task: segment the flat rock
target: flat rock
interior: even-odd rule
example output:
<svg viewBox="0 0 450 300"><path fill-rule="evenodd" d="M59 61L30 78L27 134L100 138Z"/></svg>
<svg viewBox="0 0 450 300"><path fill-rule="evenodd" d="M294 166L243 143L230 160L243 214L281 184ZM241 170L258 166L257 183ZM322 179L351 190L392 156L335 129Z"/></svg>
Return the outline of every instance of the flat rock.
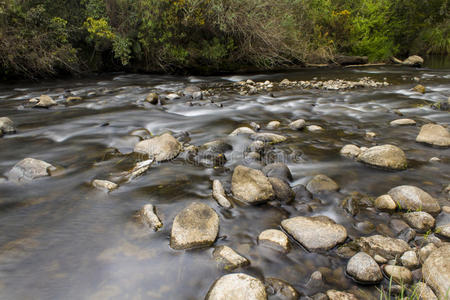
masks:
<svg viewBox="0 0 450 300"><path fill-rule="evenodd" d="M287 182L291 181L293 178L291 172L289 168L286 164L279 162L278 163L274 163L266 165L262 170L263 173L268 177L274 177L278 178Z"/></svg>
<svg viewBox="0 0 450 300"><path fill-rule="evenodd" d="M445 245L437 249L432 252L425 261L422 268L423 277L427 284L432 287L436 294L440 299L443 299L450 294L450 245Z"/></svg>
<svg viewBox="0 0 450 300"><path fill-rule="evenodd" d="M293 130L299 130L303 129L306 125L306 123L304 119L299 119L289 123L288 127L292 129Z"/></svg>
<svg viewBox="0 0 450 300"><path fill-rule="evenodd" d="M272 144L275 144L283 142L287 140L288 139L284 136L272 133L255 133L251 135L251 139L261 141Z"/></svg>
<svg viewBox="0 0 450 300"><path fill-rule="evenodd" d="M362 162L370 165L379 167L384 168L398 170L402 170L407 168L407 161L406 156L403 150L396 146L390 145L381 145L372 147L358 155L358 160Z"/></svg>
<svg viewBox="0 0 450 300"><path fill-rule="evenodd" d="M416 123L417 122L411 119L404 118L402 119L397 119L390 122L390 125L393 126L398 126L411 125L415 125Z"/></svg>
<svg viewBox="0 0 450 300"><path fill-rule="evenodd" d="M398 186L388 191L389 196L396 202L398 207L402 210L419 211L419 210L433 214L440 212L440 206L437 200L421 189L414 186L404 185L402 186Z"/></svg>
<svg viewBox="0 0 450 300"><path fill-rule="evenodd" d="M175 218L172 226L171 235L170 246L174 249L178 250L205 247L212 245L217 237L219 228L219 218L216 212L207 205L199 202L194 202L180 212Z"/></svg>
<svg viewBox="0 0 450 300"><path fill-rule="evenodd" d="M322 174L320 174L315 176L310 180L306 186L307 190L312 193L335 191L339 190L339 187L337 183L327 176Z"/></svg>
<svg viewBox="0 0 450 300"><path fill-rule="evenodd" d="M268 293L276 299L283 300L298 300L300 296L300 295L294 287L288 283L282 280L275 278L266 278L265 281L265 285L266 283Z"/></svg>
<svg viewBox="0 0 450 300"><path fill-rule="evenodd" d="M327 294L329 300L358 300L358 298L354 295L350 293L334 290L329 290L326 292L326 296Z"/></svg>
<svg viewBox="0 0 450 300"><path fill-rule="evenodd" d="M213 256L215 259L217 261L222 265L224 269L229 270L233 270L237 268L246 266L250 264L249 260L244 257L240 255L228 246L217 246L213 252Z"/></svg>
<svg viewBox="0 0 450 300"><path fill-rule="evenodd" d="M294 192L289 185L284 181L278 178L274 177L270 177L268 178L272 186L275 195L275 199L284 203L289 203L295 199L295 194Z"/></svg>
<svg viewBox="0 0 450 300"><path fill-rule="evenodd" d="M375 260L371 256L364 252L359 252L352 257L349 261L347 265L347 273L358 281L368 283L376 283L382 280L383 276L380 268Z"/></svg>
<svg viewBox="0 0 450 300"><path fill-rule="evenodd" d="M1 117L0 120L0 134L1 132L4 134L11 134L16 132L16 130L14 126L14 123L10 118L6 117Z"/></svg>
<svg viewBox="0 0 450 300"><path fill-rule="evenodd" d="M232 179L232 183L231 187L233 195L239 200L245 203L251 204L255 204L265 202L272 199L275 195L271 184L268 178L264 175L262 171L253 169L240 165L234 169Z"/></svg>
<svg viewBox="0 0 450 300"><path fill-rule="evenodd" d="M42 95L38 98L38 102L33 106L43 108L48 108L52 106L57 105L57 104L50 96L46 95Z"/></svg>
<svg viewBox="0 0 450 300"><path fill-rule="evenodd" d="M218 180L214 180L213 183L213 195L214 199L218 202L219 205L225 208L229 208L232 206L230 202L226 197L224 189L222 183Z"/></svg>
<svg viewBox="0 0 450 300"><path fill-rule="evenodd" d="M381 210L395 210L397 206L394 200L390 196L386 194L387 195L378 196L380 197L376 198L374 203L375 207Z"/></svg>
<svg viewBox="0 0 450 300"><path fill-rule="evenodd" d="M351 158L355 158L359 156L361 152L361 149L355 145L349 144L347 145L345 145L342 149L341 147L340 153L342 156Z"/></svg>
<svg viewBox="0 0 450 300"><path fill-rule="evenodd" d="M231 300L229 299L238 300L267 300L267 296L264 284L258 279L243 273L236 273L232 274L225 275L218 279L213 285L206 296L206 300Z"/></svg>
<svg viewBox="0 0 450 300"><path fill-rule="evenodd" d="M296 240L304 246L308 251L323 250L328 250L340 243L344 242L347 237L347 230L341 225L336 223L331 219L325 216L305 217L300 216L284 220L281 223L282 227Z"/></svg>
<svg viewBox="0 0 450 300"><path fill-rule="evenodd" d="M427 231L431 229L435 226L435 220L429 213L421 211L417 211L419 212L411 212L403 214L403 219L413 228L419 231L423 232Z"/></svg>
<svg viewBox="0 0 450 300"><path fill-rule="evenodd" d="M450 134L448 130L444 127L440 125L434 124L427 124L422 126L420 131L416 139L417 142L424 143L436 146L445 147L450 147Z"/></svg>
<svg viewBox="0 0 450 300"><path fill-rule="evenodd" d="M151 158L155 158L155 161L160 162L170 160L176 157L180 152L182 148L181 144L169 133L165 133L165 134L146 140L140 142L136 144L134 148L134 152L146 154Z"/></svg>
<svg viewBox="0 0 450 300"><path fill-rule="evenodd" d="M366 252L373 257L373 256L377 254L383 257L388 259L392 259L397 256L401 256L405 252L411 250L410 246L405 241L398 239L384 236L380 235L375 235L367 237L361 237L355 241L362 251Z"/></svg>
<svg viewBox="0 0 450 300"><path fill-rule="evenodd" d="M140 209L139 214L143 223L145 224L154 231L156 231L160 229L163 225L161 221L156 212L156 211L155 207L151 204L146 204Z"/></svg>
<svg viewBox="0 0 450 300"><path fill-rule="evenodd" d="M258 235L258 240L261 245L266 245L270 247L274 248L278 250L287 251L289 250L289 241L287 235L283 232L279 230L273 229L269 229L260 233L259 237Z"/></svg>
<svg viewBox="0 0 450 300"><path fill-rule="evenodd" d="M116 183L106 180L102 180L96 179L92 181L92 186L98 189L107 190L107 191L111 191L119 187L118 186Z"/></svg>
<svg viewBox="0 0 450 300"><path fill-rule="evenodd" d="M388 265L384 265L383 270L386 274L388 278L392 278L392 280L400 284L408 284L412 282L413 280L413 276L411 272L408 268L400 266Z"/></svg>
<svg viewBox="0 0 450 300"><path fill-rule="evenodd" d="M255 134L255 131L253 129L246 127L239 127L229 134L230 136L245 135L250 135Z"/></svg>
<svg viewBox="0 0 450 300"><path fill-rule="evenodd" d="M51 176L50 171L56 168L54 166L44 161L32 158L25 158L19 162L9 171L8 176L11 180L15 180L19 181L26 180L31 180L36 179L42 177Z"/></svg>

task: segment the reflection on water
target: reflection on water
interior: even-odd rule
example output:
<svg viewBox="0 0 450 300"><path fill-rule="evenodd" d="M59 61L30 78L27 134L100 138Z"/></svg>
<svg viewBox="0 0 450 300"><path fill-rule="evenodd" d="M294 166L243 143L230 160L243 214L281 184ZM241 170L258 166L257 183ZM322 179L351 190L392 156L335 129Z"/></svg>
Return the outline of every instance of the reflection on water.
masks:
<svg viewBox="0 0 450 300"><path fill-rule="evenodd" d="M390 215L364 209L353 218L339 205L352 191L375 197L400 184L417 185L438 198L444 204L446 200L441 192L450 179L449 151L416 144L415 138L422 124L429 122L449 123L448 113L429 109L428 103L444 101L450 96L448 63L444 68L432 69L436 64L433 60L426 68L418 70L399 67L381 67L350 70L307 70L299 72L213 77L188 77L114 74L108 77L11 84L0 87L0 116L9 116L17 124L18 134L0 137L0 174L4 174L16 163L26 157L41 159L64 169L60 175L19 185L0 179L0 299L202 299L213 282L225 272L219 269L212 257L212 248L189 251L175 251L169 248L169 238L172 221L176 214L193 201L203 201L215 209L220 217L220 231L217 245L228 245L252 262L245 272L260 278L273 277L285 280L302 292L311 273L319 269L325 276L326 288L349 289L356 285L344 275L346 260L337 256L335 250L324 253L308 253L297 243L287 255L257 245L257 237L264 229L279 228L281 220L296 215L326 215L345 226L351 238L368 234L379 224L387 224ZM313 175L323 172L341 185L341 192L315 199L313 212L298 211L290 205L277 206L265 205L250 207L236 206L230 211L220 208L211 197L211 181L219 178L228 189L232 169L244 159L243 152L250 142L243 137L230 138L234 151L227 153L227 161L223 168L205 168L203 164L187 162L183 155L171 162L153 165L145 175L135 179L109 194L91 188L89 184L94 178L102 179L132 168L134 157L110 155L115 147L122 153L130 153L139 138L130 132L145 129L155 135L169 130L176 134L188 131L190 143L196 145L225 137L236 128L254 121L263 125L272 120L278 120L283 124L279 130L270 131L288 136L288 141L271 148L273 158L267 160L284 160L293 172L294 184L305 183ZM184 100L173 100L162 106L153 106L143 101L148 92L170 93L192 83L207 85L233 82L248 78L259 81L301 80L356 79L365 76L391 83L390 87L347 91L295 90L276 91L274 98L267 95L241 96L232 92L224 92L214 99L201 101L201 105L187 105ZM405 151L411 166L407 171L391 172L370 168L339 156L339 148L348 143L365 146L388 143L399 146ZM152 203L158 208L164 227L154 234L136 220L134 214L146 203ZM29 108L27 100L45 93L64 104L63 95L80 95L84 100L75 104L58 106L49 110ZM300 118L326 129L321 133L289 130L287 123ZM389 127L389 122L397 118L399 113L418 122L417 126ZM427 88L427 93L423 95L409 91L416 84L415 77ZM377 295L375 287L357 287L371 294ZM378 136L370 140L365 137L367 131L374 131ZM373 228L369 232L363 222L373 222ZM433 156L441 158L439 163L427 162Z"/></svg>

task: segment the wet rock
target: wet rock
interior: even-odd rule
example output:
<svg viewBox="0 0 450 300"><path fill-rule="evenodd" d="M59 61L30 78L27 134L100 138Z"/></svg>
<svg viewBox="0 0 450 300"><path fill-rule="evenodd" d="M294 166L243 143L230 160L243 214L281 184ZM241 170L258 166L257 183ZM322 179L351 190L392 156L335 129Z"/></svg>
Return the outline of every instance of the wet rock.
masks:
<svg viewBox="0 0 450 300"><path fill-rule="evenodd" d="M450 134L448 130L444 127L440 125L434 124L427 124L422 126L420 131L416 139L416 142L424 143L436 146L445 147L450 147Z"/></svg>
<svg viewBox="0 0 450 300"><path fill-rule="evenodd" d="M420 211L418 212L412 212L403 214L403 217L408 224L412 227L419 231L423 231L421 232L427 231L431 229L435 226L435 220L430 214L425 212Z"/></svg>
<svg viewBox="0 0 450 300"><path fill-rule="evenodd" d="M388 262L389 261L385 258L377 254L375 255L373 256L375 257L373 257L376 262L380 264L384 264Z"/></svg>
<svg viewBox="0 0 450 300"><path fill-rule="evenodd" d="M259 170L253 169L240 165L235 168L233 173L232 180L232 187L231 187L233 195L239 200L249 204L255 204L271 200L274 196L274 192L271 184L268 178Z"/></svg>
<svg viewBox="0 0 450 300"><path fill-rule="evenodd" d="M306 187L308 191L314 194L317 193L321 192L338 191L339 187L337 183L330 178L325 175L320 174L315 176L308 183Z"/></svg>
<svg viewBox="0 0 450 300"><path fill-rule="evenodd" d="M403 185L394 188L388 191L389 196L396 202L398 207L402 210L418 211L419 210L433 214L440 212L440 207L438 201L427 193L419 188L414 186Z"/></svg>
<svg viewBox="0 0 450 300"><path fill-rule="evenodd" d="M350 259L347 265L347 273L360 282L371 283L375 283L379 282L383 278L381 270L377 263L371 256L364 252L359 252Z"/></svg>
<svg viewBox="0 0 450 300"><path fill-rule="evenodd" d="M56 168L52 165L44 161L32 158L25 158L19 162L9 171L8 176L10 180L22 181L23 180L31 180L52 175L49 173Z"/></svg>
<svg viewBox="0 0 450 300"><path fill-rule="evenodd" d="M209 246L213 244L218 234L219 226L219 218L216 212L207 205L199 202L194 202L184 209L175 217L171 232L170 246L174 249L179 250L196 248Z"/></svg>
<svg viewBox="0 0 450 300"><path fill-rule="evenodd" d="M116 183L106 180L102 180L96 179L92 182L92 186L98 189L104 190L111 191L119 187L118 186Z"/></svg>
<svg viewBox="0 0 450 300"><path fill-rule="evenodd" d="M294 121L289 124L289 128L291 128L293 130L299 130L303 129L306 125L306 123L304 119L299 119Z"/></svg>
<svg viewBox="0 0 450 300"><path fill-rule="evenodd" d="M155 158L155 161L160 162L170 160L176 157L180 152L182 148L181 144L169 133L165 133L165 134L146 140L139 142L134 148L134 152L146 154L151 158Z"/></svg>
<svg viewBox="0 0 450 300"><path fill-rule="evenodd" d="M438 300L438 299L434 293L428 285L422 282L417 282L419 283L416 283L414 288L415 292L415 295L417 295L419 300Z"/></svg>
<svg viewBox="0 0 450 300"><path fill-rule="evenodd" d="M371 131L367 132L366 131L365 137L368 139L372 139L376 137L378 135L374 132L369 132Z"/></svg>
<svg viewBox="0 0 450 300"><path fill-rule="evenodd" d="M260 141L254 141L247 147L246 151L251 152L255 152L260 153L264 152L266 145L264 142ZM267 177L267 174L266 175Z"/></svg>
<svg viewBox="0 0 450 300"><path fill-rule="evenodd" d="M358 147L354 145L348 144L349 145L345 145L340 151L340 154L345 157L354 158L358 157L360 155L361 151L362 150Z"/></svg>
<svg viewBox="0 0 450 300"><path fill-rule="evenodd" d="M66 102L70 104L70 103L82 101L83 99L80 97L70 96L72 97L68 97L66 100Z"/></svg>
<svg viewBox="0 0 450 300"><path fill-rule="evenodd" d="M437 296L443 299L450 294L450 245L445 245L433 251L428 257L422 267L422 271L423 277L428 285L432 287L436 293Z"/></svg>
<svg viewBox="0 0 450 300"><path fill-rule="evenodd" d="M328 290L326 293L327 297L328 295L329 300L358 300L358 298L354 295L350 293L334 290Z"/></svg>
<svg viewBox="0 0 450 300"><path fill-rule="evenodd" d="M440 160L441 159L437 157L433 157L429 159L429 162L433 163L442 161Z"/></svg>
<svg viewBox="0 0 450 300"><path fill-rule="evenodd" d="M279 230L272 229L268 229L260 233L259 237L258 235L258 240L261 245L266 245L273 248L287 252L289 249L289 242L288 238L286 234Z"/></svg>
<svg viewBox="0 0 450 300"><path fill-rule="evenodd" d="M156 212L156 211L155 207L151 204L146 204L140 209L139 214L143 223L145 224L154 231L156 231L160 229L163 225L161 221Z"/></svg>
<svg viewBox="0 0 450 300"><path fill-rule="evenodd" d="M275 278L267 278L266 277L265 282L267 288L266 289L269 294L269 295L273 296L277 299L282 300L298 300L300 296L296 289L286 282L282 280Z"/></svg>
<svg viewBox="0 0 450 300"><path fill-rule="evenodd" d="M313 200L313 198L312 194L308 191L304 185L300 184L293 187L293 190L295 194L295 201L301 203L305 203L309 202Z"/></svg>
<svg viewBox="0 0 450 300"><path fill-rule="evenodd" d="M414 55L410 56L401 63L404 65L416 67L420 67L422 66L424 62L423 58L417 55Z"/></svg>
<svg viewBox="0 0 450 300"><path fill-rule="evenodd" d="M312 300L329 300L329 299L327 295L323 293L318 293L312 296Z"/></svg>
<svg viewBox="0 0 450 300"><path fill-rule="evenodd" d="M159 97L158 94L154 93L149 93L146 97L145 101L149 103L154 105L158 104Z"/></svg>
<svg viewBox="0 0 450 300"><path fill-rule="evenodd" d="M258 123L254 122L250 122L249 126L250 124L250 128L251 126L255 131L259 131L261 128L261 127Z"/></svg>
<svg viewBox="0 0 450 300"><path fill-rule="evenodd" d="M423 264L432 252L438 248L432 243L430 243L426 245L419 250L419 258L421 263Z"/></svg>
<svg viewBox="0 0 450 300"><path fill-rule="evenodd" d="M375 203L374 204L377 209L384 210L395 210L397 206L393 199L388 195L383 195L375 199Z"/></svg>
<svg viewBox="0 0 450 300"><path fill-rule="evenodd" d="M424 94L426 92L426 88L424 86L419 84L420 85L416 85L412 90L416 92Z"/></svg>
<svg viewBox="0 0 450 300"><path fill-rule="evenodd" d="M251 135L251 139L259 141L262 141L267 143L274 144L280 143L286 141L287 139L286 137L281 135L270 133L255 133Z"/></svg>
<svg viewBox="0 0 450 300"><path fill-rule="evenodd" d="M413 229L408 227L399 233L397 237L402 240L403 240L408 243L413 240L416 236L416 233Z"/></svg>
<svg viewBox="0 0 450 300"><path fill-rule="evenodd" d="M328 250L340 243L344 242L347 237L347 230L341 225L336 223L331 219L325 216L305 217L300 216L284 220L281 223L282 227L309 251L322 250Z"/></svg>
<svg viewBox="0 0 450 300"><path fill-rule="evenodd" d="M33 106L35 107L44 108L48 108L52 106L57 105L57 104L50 96L46 95L41 95L38 99L39 101Z"/></svg>
<svg viewBox="0 0 450 300"><path fill-rule="evenodd" d="M282 124L278 121L271 121L267 124L266 128L270 130L278 129L281 125Z"/></svg>
<svg viewBox="0 0 450 300"><path fill-rule="evenodd" d="M194 93L199 92L201 92L201 90L198 86L192 85L190 85L183 89L183 95L187 97L192 97Z"/></svg>
<svg viewBox="0 0 450 300"><path fill-rule="evenodd" d="M419 266L419 260L417 256L416 252L412 251L406 251L400 258L400 260L403 266L410 269L414 269Z"/></svg>
<svg viewBox="0 0 450 300"><path fill-rule="evenodd" d="M320 126L316 125L310 125L306 127L308 131L313 132L317 132L325 130Z"/></svg>
<svg viewBox="0 0 450 300"><path fill-rule="evenodd" d="M232 206L230 202L226 197L224 189L221 182L218 180L214 180L213 183L213 196L215 200L219 203L219 205L225 208L231 208L231 206Z"/></svg>
<svg viewBox="0 0 450 300"><path fill-rule="evenodd" d="M403 118L405 119L397 119L390 122L391 127L392 126L396 126L411 125L415 125L416 123L417 122L411 119Z"/></svg>
<svg viewBox="0 0 450 300"><path fill-rule="evenodd" d="M239 127L229 134L230 136L245 135L250 135L255 134L255 131L247 127Z"/></svg>
<svg viewBox="0 0 450 300"><path fill-rule="evenodd" d="M231 299L236 300L267 300L267 296L264 284L260 280L248 275L241 273L235 273L233 274L225 275L218 279L211 288L206 297L206 300L227 300Z"/></svg>
<svg viewBox="0 0 450 300"><path fill-rule="evenodd" d="M202 100L203 98L203 92L201 91L197 91L192 94L192 99L195 100Z"/></svg>
<svg viewBox="0 0 450 300"><path fill-rule="evenodd" d="M222 140L217 140L210 142L206 143L198 147L198 162L202 163L203 165L212 167L215 166L223 166L226 162L225 152L230 151L234 148L226 142Z"/></svg>
<svg viewBox="0 0 450 300"><path fill-rule="evenodd" d="M412 274L410 270L404 267L400 266L388 265L384 265L383 270L386 274L388 278L392 278L392 280L400 284L408 284L412 282L413 278Z"/></svg>
<svg viewBox="0 0 450 300"><path fill-rule="evenodd" d="M439 234L439 235L447 238L450 239L450 223L442 225L441 225L436 228L436 233Z"/></svg>
<svg viewBox="0 0 450 300"><path fill-rule="evenodd" d="M381 145L372 147L358 155L358 160L364 163L375 166L385 168L397 170L402 170L407 168L407 160L405 154L401 148L391 145Z"/></svg>
<svg viewBox="0 0 450 300"><path fill-rule="evenodd" d="M288 184L284 181L278 178L273 177L269 177L269 180L272 186L275 195L275 199L285 203L289 203L295 199L295 194Z"/></svg>
<svg viewBox="0 0 450 300"><path fill-rule="evenodd" d="M385 237L380 235L375 235L367 237L361 237L354 242L359 246L360 250L365 252L372 256L372 257L377 254L383 257L388 259L392 259L397 256L401 256L405 252L411 250L409 246L405 241L398 239L389 237Z"/></svg>
<svg viewBox="0 0 450 300"><path fill-rule="evenodd" d="M139 128L141 129L136 129L130 132L129 135L133 136L137 136L141 138L143 140L149 139L153 136L152 135L148 130L144 128Z"/></svg>
<svg viewBox="0 0 450 300"><path fill-rule="evenodd" d="M150 167L154 161L154 159L149 159L147 160L141 161L136 163L132 169L126 172L122 173L124 180L125 178L128 182L144 174Z"/></svg>
<svg viewBox="0 0 450 300"><path fill-rule="evenodd" d="M16 132L16 130L14 126L14 123L10 118L6 117L1 117L0 120L0 135L1 133L6 134L12 134Z"/></svg>
<svg viewBox="0 0 450 300"><path fill-rule="evenodd" d="M263 173L268 177L274 177L278 178L287 182L291 181L293 178L291 172L289 168L286 164L282 163L273 163L265 166L262 170Z"/></svg>
<svg viewBox="0 0 450 300"><path fill-rule="evenodd" d="M409 226L404 220L400 219L391 219L389 222L390 227L393 229L396 234L397 234L408 228L410 228Z"/></svg>
<svg viewBox="0 0 450 300"><path fill-rule="evenodd" d="M246 266L250 264L249 260L244 257L240 255L228 246L217 246L213 252L213 256L215 260L219 262L223 267L225 270L229 270L229 271L233 270L237 268Z"/></svg>
<svg viewBox="0 0 450 300"><path fill-rule="evenodd" d="M172 93L165 96L166 99L171 101L176 99L180 99L180 96L179 95L175 93Z"/></svg>
<svg viewBox="0 0 450 300"><path fill-rule="evenodd" d="M312 273L308 281L305 286L308 290L312 291L316 291L322 289L324 285L322 273L320 271L316 271Z"/></svg>

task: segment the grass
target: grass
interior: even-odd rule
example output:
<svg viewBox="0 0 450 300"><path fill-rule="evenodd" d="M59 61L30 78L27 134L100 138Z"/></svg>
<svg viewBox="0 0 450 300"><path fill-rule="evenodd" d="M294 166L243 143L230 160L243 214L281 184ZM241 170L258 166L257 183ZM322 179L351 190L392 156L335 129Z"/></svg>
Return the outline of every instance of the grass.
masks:
<svg viewBox="0 0 450 300"><path fill-rule="evenodd" d="M409 287L405 284L404 283L400 283L401 289L399 294L395 295L392 294L392 284L393 280L392 275L389 280L388 290L386 292L385 290L381 288L377 288L379 292L379 300L393 300L391 299L398 300L421 300L424 298L421 298L420 291L418 288L417 284L415 284L411 287ZM450 288L449 288L446 293L445 297L438 300L450 300Z"/></svg>

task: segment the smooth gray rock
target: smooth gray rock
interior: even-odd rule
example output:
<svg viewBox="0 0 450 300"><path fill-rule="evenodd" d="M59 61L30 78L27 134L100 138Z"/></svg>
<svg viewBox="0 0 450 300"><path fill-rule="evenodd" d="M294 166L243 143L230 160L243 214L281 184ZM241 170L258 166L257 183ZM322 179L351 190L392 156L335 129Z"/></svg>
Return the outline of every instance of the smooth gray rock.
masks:
<svg viewBox="0 0 450 300"><path fill-rule="evenodd" d="M288 139L284 136L272 133L255 133L250 136L252 138L251 139L265 142L271 144L275 144L283 142L287 140Z"/></svg>
<svg viewBox="0 0 450 300"><path fill-rule="evenodd" d="M293 130L299 130L303 129L306 125L306 123L304 119L299 119L294 121L289 124L289 128L291 128Z"/></svg>
<svg viewBox="0 0 450 300"><path fill-rule="evenodd" d="M337 183L327 176L322 174L320 174L315 176L310 180L306 186L307 190L312 193L327 192L334 191L338 191L339 187Z"/></svg>
<svg viewBox="0 0 450 300"><path fill-rule="evenodd" d="M218 234L219 226L219 218L216 212L207 205L199 202L194 202L180 212L175 218L172 227L170 245L173 249L179 250L203 247L209 246L213 244Z"/></svg>
<svg viewBox="0 0 450 300"><path fill-rule="evenodd" d="M42 95L38 98L38 102L34 105L34 107L47 108L51 107L52 106L57 105L57 104L50 96L46 95Z"/></svg>
<svg viewBox="0 0 450 300"><path fill-rule="evenodd" d="M226 198L225 192L221 182L218 180L214 180L213 183L213 196L215 200L219 203L219 205L225 208L229 208L232 206L230 201Z"/></svg>
<svg viewBox="0 0 450 300"><path fill-rule="evenodd" d="M258 279L243 273L236 273L232 274L224 275L215 282L206 296L206 300L267 300L267 295L264 284Z"/></svg>
<svg viewBox="0 0 450 300"><path fill-rule="evenodd" d="M361 237L354 242L359 246L360 250L365 252L372 256L372 257L377 254L383 257L388 259L392 259L397 256L401 256L405 252L411 250L410 246L403 240L377 235L366 237Z"/></svg>
<svg viewBox="0 0 450 300"><path fill-rule="evenodd" d="M404 185L402 186L398 186L388 191L389 196L396 202L398 207L402 210L422 211L434 214L438 213L440 210L440 206L437 200L421 189L417 187L413 186Z"/></svg>
<svg viewBox="0 0 450 300"><path fill-rule="evenodd" d="M358 157L361 153L361 149L355 145L349 144L347 145L346 145L340 150L340 154L345 157L354 158Z"/></svg>
<svg viewBox="0 0 450 300"><path fill-rule="evenodd" d="M282 227L296 240L304 246L309 251L324 250L328 250L340 243L344 242L347 237L347 230L341 225L336 223L331 219L325 216L304 217L300 216L284 220L281 223Z"/></svg>
<svg viewBox="0 0 450 300"><path fill-rule="evenodd" d="M416 252L411 250L404 253L400 258L400 260L403 266L410 269L414 269L419 266L419 260L417 256Z"/></svg>
<svg viewBox="0 0 450 300"><path fill-rule="evenodd" d="M118 186L116 183L107 180L103 180L95 179L92 183L93 187L103 190L111 191L119 187Z"/></svg>
<svg viewBox="0 0 450 300"><path fill-rule="evenodd" d="M8 176L10 180L23 181L36 179L42 177L51 176L50 171L56 168L54 166L44 161L32 158L25 158L19 162L9 171Z"/></svg>
<svg viewBox="0 0 450 300"><path fill-rule="evenodd" d="M281 125L282 124L278 121L271 121L267 124L266 128L270 130L273 130L278 129Z"/></svg>
<svg viewBox="0 0 450 300"><path fill-rule="evenodd" d="M407 168L407 161L406 156L402 149L396 146L390 145L381 145L372 147L358 155L358 160L362 162L370 165L379 167L384 168L398 170L402 170Z"/></svg>
<svg viewBox="0 0 450 300"><path fill-rule="evenodd" d="M405 118L403 119L397 119L390 122L390 125L393 126L398 126L411 125L415 125L416 123L417 122L411 119L407 119Z"/></svg>
<svg viewBox="0 0 450 300"><path fill-rule="evenodd" d="M434 228L435 224L435 220L430 214L425 212L420 211L418 212L411 212L403 214L403 219L413 228L419 231L424 232Z"/></svg>
<svg viewBox="0 0 450 300"><path fill-rule="evenodd" d="M233 195L239 200L245 203L250 204L256 204L269 201L275 196L272 186L268 178L259 170L253 169L240 165L234 169L232 179L232 183L231 187Z"/></svg>
<svg viewBox="0 0 450 300"><path fill-rule="evenodd" d="M364 252L359 252L350 259L347 265L347 273L358 281L368 283L376 283L382 280L383 276L380 268L375 260L371 256Z"/></svg>
<svg viewBox="0 0 450 300"><path fill-rule="evenodd" d="M437 249L432 252L425 261L422 267L422 271L423 277L427 284L431 286L434 290L439 298L443 299L450 294L450 245L445 245Z"/></svg>
<svg viewBox="0 0 450 300"><path fill-rule="evenodd" d="M295 194L289 185L284 181L278 178L272 177L268 178L272 186L275 195L275 199L277 200L285 203L289 203L295 199Z"/></svg>
<svg viewBox="0 0 450 300"><path fill-rule="evenodd" d="M402 266L388 265L384 265L383 270L386 274L388 278L392 278L392 280L400 284L407 284L412 283L413 279L413 276L411 272L408 268Z"/></svg>
<svg viewBox="0 0 450 300"><path fill-rule="evenodd" d="M16 132L16 130L14 126L14 123L10 118L6 117L1 117L0 120L0 133L7 134L12 134Z"/></svg>
<svg viewBox="0 0 450 300"><path fill-rule="evenodd" d="M286 164L279 162L278 163L274 163L266 165L262 170L263 173L268 177L274 177L278 178L287 182L291 181L293 178L291 172L289 168Z"/></svg>
<svg viewBox="0 0 450 300"><path fill-rule="evenodd" d="M275 299L284 300L298 300L300 296L298 292L293 286L286 282L282 280L275 278L266 278L265 281L269 295L271 295L275 297Z"/></svg>
<svg viewBox="0 0 450 300"><path fill-rule="evenodd" d="M180 152L182 148L181 144L169 133L162 134L164 135L154 137L150 139L142 141L136 144L134 148L134 152L146 154L151 158L155 158L155 161L160 162L170 160L176 157Z"/></svg>
<svg viewBox="0 0 450 300"><path fill-rule="evenodd" d="M424 143L436 146L445 147L450 147L450 132L444 127L440 125L434 124L426 124L421 127L419 134L416 139L417 142Z"/></svg>
<svg viewBox="0 0 450 300"><path fill-rule="evenodd" d="M214 259L220 263L224 269L229 271L233 270L237 268L246 266L250 264L249 260L239 254L228 246L217 246L213 252L213 255Z"/></svg>
<svg viewBox="0 0 450 300"><path fill-rule="evenodd" d="M239 127L229 134L230 136L245 135L250 135L255 134L255 131L253 129L246 127Z"/></svg>
<svg viewBox="0 0 450 300"><path fill-rule="evenodd" d="M269 229L260 233L259 237L258 235L258 240L261 245L265 245L276 249L280 249L283 251L287 252L289 249L289 241L287 235L283 232L279 230L273 229Z"/></svg>

